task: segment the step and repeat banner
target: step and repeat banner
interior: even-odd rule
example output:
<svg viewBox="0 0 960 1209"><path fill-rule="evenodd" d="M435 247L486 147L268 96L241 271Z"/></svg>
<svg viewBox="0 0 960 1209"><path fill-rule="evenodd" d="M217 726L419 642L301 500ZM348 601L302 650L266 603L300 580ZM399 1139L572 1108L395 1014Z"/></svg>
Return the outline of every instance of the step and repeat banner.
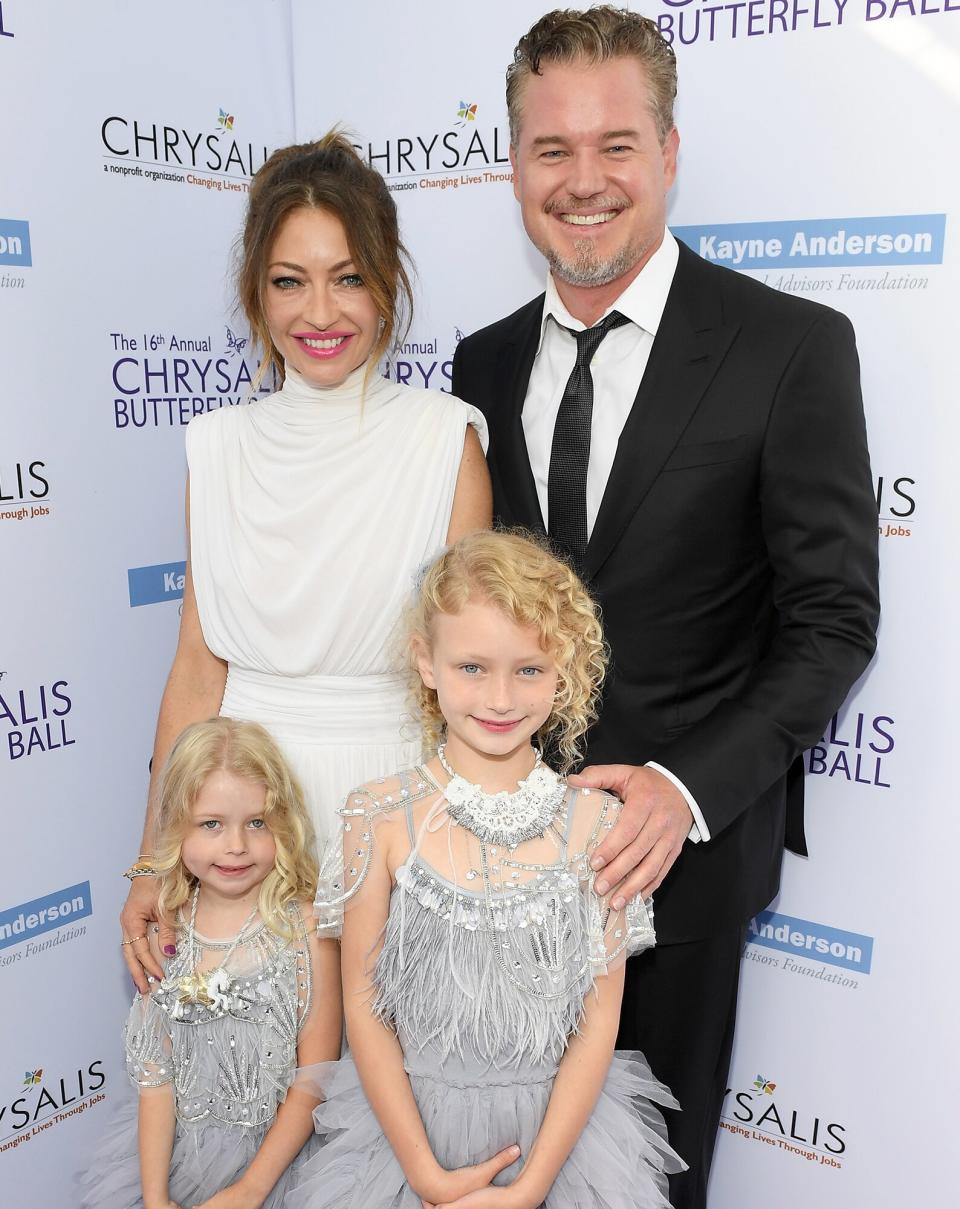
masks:
<svg viewBox="0 0 960 1209"><path fill-rule="evenodd" d="M157 705L176 641L184 561L184 429L196 413L246 403L258 362L234 303L230 263L251 176L274 148L342 124L392 188L417 271L418 315L385 371L402 381L448 390L456 342L541 291L545 267L524 236L512 190L502 76L517 39L546 8L541 0L490 0L480 11L426 0L415 10L372 0L337 15L309 0L172 0L161 6L4 0L0 4L0 551L0 801L4 841L0 853L0 1188L5 1209L72 1205L72 1182L123 1089L120 1029L130 998L115 922L127 886L118 874L137 853ZM954 137L960 115L960 0L642 0L679 54L681 163L668 218L676 234L706 258L848 313L857 331L877 496L884 606L879 656L807 757L809 859L787 857L781 896L752 923L745 952L740 1021L710 1193L717 1209L890 1207L945 1199L959 1061L952 1039L958 978L940 933L951 915L958 823L950 765L956 656L958 417L954 369L960 172Z"/></svg>

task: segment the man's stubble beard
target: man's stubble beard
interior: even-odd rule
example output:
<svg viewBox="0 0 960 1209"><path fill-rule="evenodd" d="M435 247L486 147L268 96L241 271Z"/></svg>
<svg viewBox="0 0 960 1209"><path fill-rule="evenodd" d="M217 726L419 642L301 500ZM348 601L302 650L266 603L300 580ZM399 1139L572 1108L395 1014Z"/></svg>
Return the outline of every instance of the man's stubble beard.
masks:
<svg viewBox="0 0 960 1209"><path fill-rule="evenodd" d="M592 239L583 239L574 242L575 259L565 259L552 247L540 247L540 251L544 254L555 277L574 287L597 287L609 284L630 271L643 258L652 241L640 240L627 245L606 259L597 257Z"/></svg>

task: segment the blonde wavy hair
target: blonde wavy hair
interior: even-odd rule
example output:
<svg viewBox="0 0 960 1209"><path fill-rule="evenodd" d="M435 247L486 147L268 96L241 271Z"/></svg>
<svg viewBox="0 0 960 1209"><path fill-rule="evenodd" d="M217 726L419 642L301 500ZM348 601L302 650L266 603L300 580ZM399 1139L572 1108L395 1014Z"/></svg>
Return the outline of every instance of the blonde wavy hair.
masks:
<svg viewBox="0 0 960 1209"><path fill-rule="evenodd" d="M158 836L152 863L160 879L159 911L170 920L190 898L197 882L182 861L182 843L191 825L193 807L206 781L219 769L265 786L265 803L262 816L276 845L275 866L260 886L258 906L262 920L274 932L289 939L294 934L286 912L289 904L314 897L318 875L314 830L299 787L274 740L263 727L255 723L219 717L187 727L176 740L163 771L159 789Z"/></svg>
<svg viewBox="0 0 960 1209"><path fill-rule="evenodd" d="M601 627L598 608L574 572L525 531L483 531L466 536L451 546L428 568L406 618L405 635L411 693L423 732L425 749L435 750L443 735L445 723L435 690L424 685L417 669L418 654L431 648L432 622L438 613L457 615L468 602L491 603L519 626L536 628L541 648L554 659L559 677L552 712L537 735L541 745L564 774L581 758L580 741L597 715L597 703L606 668L608 654Z"/></svg>

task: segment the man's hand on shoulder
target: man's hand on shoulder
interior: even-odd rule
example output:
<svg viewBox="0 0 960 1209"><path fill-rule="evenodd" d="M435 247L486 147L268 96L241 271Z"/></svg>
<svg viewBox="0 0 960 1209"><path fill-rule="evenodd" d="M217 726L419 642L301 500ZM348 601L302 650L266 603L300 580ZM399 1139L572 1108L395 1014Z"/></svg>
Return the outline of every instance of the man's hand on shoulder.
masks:
<svg viewBox="0 0 960 1209"><path fill-rule="evenodd" d="M670 780L652 768L626 765L596 765L569 779L573 786L608 790L622 799L623 806L618 823L598 848L591 862L594 869L601 870L594 885L599 894L605 894L610 887L618 887L611 904L616 910L639 894L646 899L660 886L680 852L695 819L683 795Z"/></svg>

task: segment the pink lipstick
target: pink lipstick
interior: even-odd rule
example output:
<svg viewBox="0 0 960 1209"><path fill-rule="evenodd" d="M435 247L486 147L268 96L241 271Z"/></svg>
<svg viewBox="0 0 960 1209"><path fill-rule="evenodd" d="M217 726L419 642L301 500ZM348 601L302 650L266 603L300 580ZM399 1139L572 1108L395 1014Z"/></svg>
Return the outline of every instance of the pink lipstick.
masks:
<svg viewBox="0 0 960 1209"><path fill-rule="evenodd" d="M293 338L297 341L302 350L309 356L315 359L322 360L332 359L344 352L351 342L356 333L345 331L330 331L322 333L316 333L306 332L293 334Z"/></svg>

